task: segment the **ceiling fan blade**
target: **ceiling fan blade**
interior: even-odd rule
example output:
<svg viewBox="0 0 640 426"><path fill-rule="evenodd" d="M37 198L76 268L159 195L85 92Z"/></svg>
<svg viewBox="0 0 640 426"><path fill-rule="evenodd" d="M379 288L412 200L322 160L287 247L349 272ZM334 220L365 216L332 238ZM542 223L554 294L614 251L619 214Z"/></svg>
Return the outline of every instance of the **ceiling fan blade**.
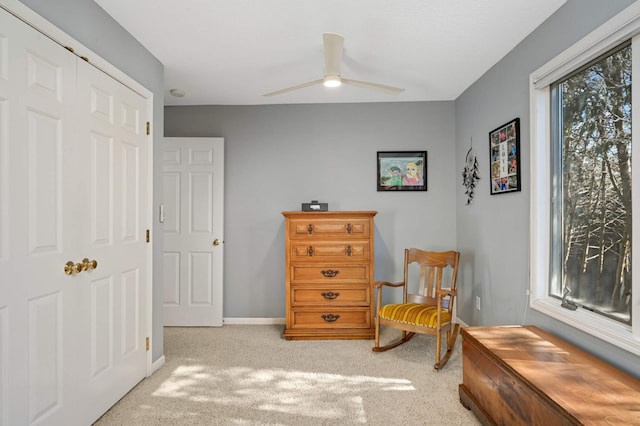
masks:
<svg viewBox="0 0 640 426"><path fill-rule="evenodd" d="M333 33L323 33L325 68L325 74L323 78L303 83L262 95L268 97L278 95L310 86L324 83L328 87L337 87L342 83L366 89L374 90L392 95L397 95L405 90L404 89L386 85L358 80L345 79L340 76L340 68L344 47L344 38L342 35Z"/></svg>
<svg viewBox="0 0 640 426"><path fill-rule="evenodd" d="M381 84L356 80L341 78L342 83L351 85L357 87L368 89L376 90L382 92L393 95L397 95L405 90L405 89Z"/></svg>
<svg viewBox="0 0 640 426"><path fill-rule="evenodd" d="M344 45L344 37L341 35L333 33L324 33L323 35L325 62L325 75L340 76L340 65L341 63Z"/></svg>
<svg viewBox="0 0 640 426"><path fill-rule="evenodd" d="M268 97L282 94L288 92L300 89L306 87L322 83L324 79L317 79L319 80L315 80L303 83L279 90L265 94L263 94L263 96Z"/></svg>

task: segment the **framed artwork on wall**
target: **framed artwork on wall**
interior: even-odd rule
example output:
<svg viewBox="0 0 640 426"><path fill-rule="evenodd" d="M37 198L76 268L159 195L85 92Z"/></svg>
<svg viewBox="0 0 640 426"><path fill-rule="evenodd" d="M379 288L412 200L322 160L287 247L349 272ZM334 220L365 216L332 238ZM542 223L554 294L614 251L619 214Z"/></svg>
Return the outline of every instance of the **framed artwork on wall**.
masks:
<svg viewBox="0 0 640 426"><path fill-rule="evenodd" d="M377 191L427 191L427 151L385 151L383 152L377 152Z"/></svg>
<svg viewBox="0 0 640 426"><path fill-rule="evenodd" d="M489 133L490 159L490 175L491 195L521 191L521 185L520 138L520 131L519 118L515 118L507 123L493 130Z"/></svg>

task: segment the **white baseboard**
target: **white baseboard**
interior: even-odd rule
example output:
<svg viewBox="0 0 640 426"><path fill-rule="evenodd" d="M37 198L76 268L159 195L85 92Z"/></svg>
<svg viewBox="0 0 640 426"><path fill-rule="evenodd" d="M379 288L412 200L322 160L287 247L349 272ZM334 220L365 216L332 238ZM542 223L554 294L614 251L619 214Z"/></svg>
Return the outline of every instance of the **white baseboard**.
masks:
<svg viewBox="0 0 640 426"><path fill-rule="evenodd" d="M157 371L165 362L165 356L163 355L151 364L151 375Z"/></svg>
<svg viewBox="0 0 640 426"><path fill-rule="evenodd" d="M467 324L459 318L457 318L457 323L460 324L461 327L468 327L468 324Z"/></svg>
<svg viewBox="0 0 640 426"><path fill-rule="evenodd" d="M281 325L285 324L285 318L223 318L223 324L236 325Z"/></svg>
<svg viewBox="0 0 640 426"><path fill-rule="evenodd" d="M286 320L283 318L223 318L223 324L236 325L284 325ZM458 318L456 323L459 323L461 327L468 327L468 324L467 324Z"/></svg>

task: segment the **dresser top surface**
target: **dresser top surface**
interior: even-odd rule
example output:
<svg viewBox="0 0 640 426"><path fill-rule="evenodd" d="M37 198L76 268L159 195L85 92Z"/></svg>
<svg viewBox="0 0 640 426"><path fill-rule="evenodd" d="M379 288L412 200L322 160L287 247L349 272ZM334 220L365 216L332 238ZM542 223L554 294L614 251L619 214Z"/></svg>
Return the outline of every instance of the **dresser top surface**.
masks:
<svg viewBox="0 0 640 426"><path fill-rule="evenodd" d="M355 216L372 217L376 215L378 211L330 211L318 212L310 211L312 212L292 211L285 211L281 214L286 217L301 217L316 216L321 217L344 216Z"/></svg>

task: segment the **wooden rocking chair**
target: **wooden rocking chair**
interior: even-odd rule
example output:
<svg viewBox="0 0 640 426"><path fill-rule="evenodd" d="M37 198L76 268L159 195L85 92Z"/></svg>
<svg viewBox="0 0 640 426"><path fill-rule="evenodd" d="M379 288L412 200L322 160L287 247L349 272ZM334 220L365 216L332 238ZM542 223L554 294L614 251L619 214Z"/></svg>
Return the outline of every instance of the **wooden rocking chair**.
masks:
<svg viewBox="0 0 640 426"><path fill-rule="evenodd" d="M450 358L459 330L459 324L454 323L453 312L456 293L456 286L459 257L459 253L455 251L438 252L426 251L413 248L404 250L404 282L394 283L383 281L375 281L374 286L377 290L377 306L375 328L375 345L372 350L376 352L381 352L393 348L410 340L416 333L432 335L436 335L436 361L434 367L437 371L443 367ZM396 287L403 287L403 303L382 305L382 290L383 286ZM386 346L380 346L380 325L387 326L402 330L402 334L400 339ZM408 293L409 266L414 263L418 265L420 271L418 293ZM447 352L441 356L441 338L444 333L446 337ZM443 283L443 277L447 278L448 283Z"/></svg>

